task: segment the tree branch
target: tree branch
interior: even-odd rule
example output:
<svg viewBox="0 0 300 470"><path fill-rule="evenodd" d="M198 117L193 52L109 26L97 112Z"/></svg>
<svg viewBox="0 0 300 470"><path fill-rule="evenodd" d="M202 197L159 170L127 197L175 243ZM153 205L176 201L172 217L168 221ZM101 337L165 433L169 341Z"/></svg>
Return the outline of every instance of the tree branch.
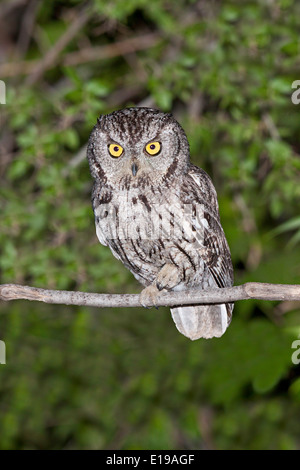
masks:
<svg viewBox="0 0 300 470"><path fill-rule="evenodd" d="M160 41L160 36L154 32L129 38L110 44L83 49L65 54L59 65L68 66L74 66L89 62L96 62L101 60L108 59L132 53L133 52L147 49L156 45ZM56 65L59 54L64 45L65 39L64 37L58 47L51 49L42 61L34 59L33 60L4 63L0 65L0 78L12 77L18 75L29 75L34 78L28 78L29 85L34 82L47 70L51 69Z"/></svg>
<svg viewBox="0 0 300 470"><path fill-rule="evenodd" d="M91 9L84 9L86 10L79 11L77 16L58 40L55 44L37 64L32 71L32 75L28 78L26 83L29 85L35 84L42 76L45 71L51 68L55 65L60 54L65 48L74 38L89 20L92 14Z"/></svg>
<svg viewBox="0 0 300 470"><path fill-rule="evenodd" d="M290 285L250 282L243 285L219 289L219 288L204 290L187 290L183 292L161 292L158 298L157 306L172 306L202 304L217 304L229 302L234 302L239 300L258 299L272 301L285 301L287 300L300 301L300 285ZM102 294L71 291L48 290L44 289L13 284L0 285L0 300L8 301L12 300L21 299L31 300L54 304L77 305L81 305L100 308L107 307L141 307L139 299L139 294Z"/></svg>

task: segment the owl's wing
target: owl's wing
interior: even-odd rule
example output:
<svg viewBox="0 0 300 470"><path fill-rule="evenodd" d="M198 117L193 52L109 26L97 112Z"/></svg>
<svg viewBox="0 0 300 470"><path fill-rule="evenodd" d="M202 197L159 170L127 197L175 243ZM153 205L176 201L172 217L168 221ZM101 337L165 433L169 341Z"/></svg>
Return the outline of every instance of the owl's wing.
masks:
<svg viewBox="0 0 300 470"><path fill-rule="evenodd" d="M189 235L193 234L191 248L189 252L191 259L194 253L196 259L200 256L204 263L203 286L207 286L207 280L209 286L227 287L233 285L233 271L230 252L220 221L216 191L208 175L200 168L191 166L180 188L181 203L190 205L183 212L188 213L192 226ZM234 304L227 303L215 305L198 305L173 307L170 311L177 328L181 333L191 339L219 337L223 335L231 321ZM199 287L201 288L201 278Z"/></svg>
<svg viewBox="0 0 300 470"><path fill-rule="evenodd" d="M220 222L219 210L216 191L210 178L202 169L192 165L188 174L189 178L189 184L185 187L189 192L190 203L197 206L201 208L202 225L201 236L201 256L219 288L233 285L233 270L230 251L223 229Z"/></svg>
<svg viewBox="0 0 300 470"><path fill-rule="evenodd" d="M106 236L102 229L101 223L101 219L106 209L105 204L110 202L111 197L109 197L107 192L101 186L98 181L94 183L92 194L92 205L94 213L95 218L96 234L99 241L102 245L107 246Z"/></svg>

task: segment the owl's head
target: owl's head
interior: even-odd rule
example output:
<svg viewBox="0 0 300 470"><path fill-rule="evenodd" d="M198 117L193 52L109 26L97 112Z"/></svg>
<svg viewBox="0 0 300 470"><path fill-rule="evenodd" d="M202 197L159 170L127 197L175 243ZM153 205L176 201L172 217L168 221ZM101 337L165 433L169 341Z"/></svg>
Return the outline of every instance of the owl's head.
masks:
<svg viewBox="0 0 300 470"><path fill-rule="evenodd" d="M166 114L154 109L138 107L134 108L126 108L100 117L89 138L87 154L92 175L97 180L102 180L115 187L138 187L145 184L160 185L163 181L171 179L177 175L185 173L189 164L189 145L184 131L171 114Z"/></svg>

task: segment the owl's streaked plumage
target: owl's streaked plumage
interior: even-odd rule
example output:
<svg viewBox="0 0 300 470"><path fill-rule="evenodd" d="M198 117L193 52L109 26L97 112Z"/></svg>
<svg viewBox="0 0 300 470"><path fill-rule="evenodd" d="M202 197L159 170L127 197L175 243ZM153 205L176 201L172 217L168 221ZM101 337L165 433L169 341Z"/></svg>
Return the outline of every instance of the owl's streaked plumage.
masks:
<svg viewBox="0 0 300 470"><path fill-rule="evenodd" d="M100 117L90 136L87 154L92 175L95 180L92 198L97 233L100 243L109 247L116 258L125 265L145 288L141 294L142 304L153 301L161 289L183 291L188 288L197 289L233 286L233 271L229 248L220 221L216 191L208 175L201 169L190 163L189 146L185 133L173 116L150 108L127 108ZM218 337L224 333L231 320L233 304L173 307L171 313L179 332L192 339Z"/></svg>

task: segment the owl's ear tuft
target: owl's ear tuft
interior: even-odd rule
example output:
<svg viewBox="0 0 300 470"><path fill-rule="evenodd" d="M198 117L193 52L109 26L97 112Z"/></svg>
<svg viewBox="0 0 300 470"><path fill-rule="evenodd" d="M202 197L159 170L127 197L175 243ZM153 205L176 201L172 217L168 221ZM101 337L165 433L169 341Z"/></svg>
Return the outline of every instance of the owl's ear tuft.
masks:
<svg viewBox="0 0 300 470"><path fill-rule="evenodd" d="M100 115L97 119L97 124L100 128L101 130L103 126L103 120L104 116L102 115Z"/></svg>

